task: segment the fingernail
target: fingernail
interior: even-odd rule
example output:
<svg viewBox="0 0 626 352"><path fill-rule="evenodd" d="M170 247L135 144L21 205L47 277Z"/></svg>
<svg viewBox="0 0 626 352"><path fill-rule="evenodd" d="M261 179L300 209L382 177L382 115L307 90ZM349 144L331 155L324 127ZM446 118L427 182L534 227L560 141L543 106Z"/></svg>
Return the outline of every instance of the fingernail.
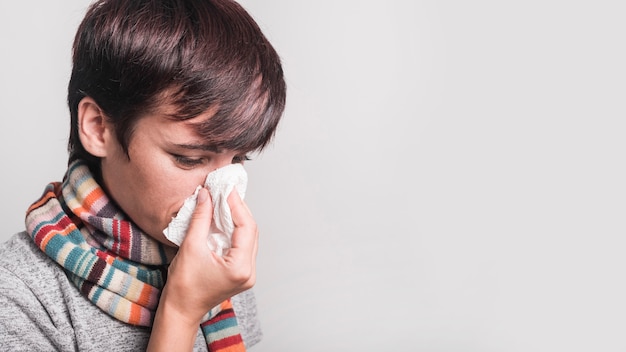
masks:
<svg viewBox="0 0 626 352"><path fill-rule="evenodd" d="M203 203L207 200L208 196L208 190L204 187L200 189L200 190L198 193L197 200L197 204L199 204Z"/></svg>

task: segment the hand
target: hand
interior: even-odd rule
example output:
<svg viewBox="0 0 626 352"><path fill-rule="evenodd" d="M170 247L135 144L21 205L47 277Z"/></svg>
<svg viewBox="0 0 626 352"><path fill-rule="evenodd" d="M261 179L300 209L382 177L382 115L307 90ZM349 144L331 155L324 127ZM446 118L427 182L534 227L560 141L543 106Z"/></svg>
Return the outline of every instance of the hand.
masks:
<svg viewBox="0 0 626 352"><path fill-rule="evenodd" d="M176 256L169 267L168 280L164 291L173 296L180 297L176 302L178 308L185 316L201 318L206 312L226 299L253 286L256 274L255 265L258 241L258 233L256 224L248 208L236 192L231 192L228 201L231 211L235 228L232 238L232 247L224 257L220 257L210 250L207 244L213 209L208 190L204 188L199 191L197 199L197 205L191 220L188 232Z"/></svg>
<svg viewBox="0 0 626 352"><path fill-rule="evenodd" d="M174 346L178 348L189 343L193 344L202 317L212 308L234 295L250 288L254 285L256 277L256 257L258 245L258 233L257 226L248 208L236 192L231 192L228 199L235 227L232 239L232 246L225 256L220 257L210 250L207 244L213 209L208 190L203 187L198 194L196 207L186 236L169 268L167 281L162 293L154 323L149 346L150 351L158 345L158 349Z"/></svg>

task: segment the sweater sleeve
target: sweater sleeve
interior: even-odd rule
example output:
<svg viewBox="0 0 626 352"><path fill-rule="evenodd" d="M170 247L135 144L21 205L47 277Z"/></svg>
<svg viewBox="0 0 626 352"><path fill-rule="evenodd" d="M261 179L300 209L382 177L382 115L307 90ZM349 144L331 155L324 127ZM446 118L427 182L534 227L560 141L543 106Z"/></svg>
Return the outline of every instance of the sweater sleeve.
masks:
<svg viewBox="0 0 626 352"><path fill-rule="evenodd" d="M23 281L13 273L0 266L0 350L21 351L68 351L75 350L75 344L72 338L73 334L64 326L57 326L48 313L44 305Z"/></svg>
<svg viewBox="0 0 626 352"><path fill-rule="evenodd" d="M263 336L257 313L257 308L255 295L253 289L245 291L233 297L232 300L233 305L237 318L239 325L240 323L242 337L245 343L247 348L249 348L258 343L259 343Z"/></svg>

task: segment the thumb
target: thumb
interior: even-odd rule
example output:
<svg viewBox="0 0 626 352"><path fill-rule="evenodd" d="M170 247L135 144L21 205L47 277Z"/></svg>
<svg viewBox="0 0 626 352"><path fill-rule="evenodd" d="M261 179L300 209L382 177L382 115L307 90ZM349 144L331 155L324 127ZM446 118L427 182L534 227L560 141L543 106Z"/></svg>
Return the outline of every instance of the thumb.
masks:
<svg viewBox="0 0 626 352"><path fill-rule="evenodd" d="M196 206L190 220L190 224L185 237L192 243L199 239L198 238L206 240L206 236L208 236L212 219L213 207L208 190L203 186L199 191L197 197Z"/></svg>

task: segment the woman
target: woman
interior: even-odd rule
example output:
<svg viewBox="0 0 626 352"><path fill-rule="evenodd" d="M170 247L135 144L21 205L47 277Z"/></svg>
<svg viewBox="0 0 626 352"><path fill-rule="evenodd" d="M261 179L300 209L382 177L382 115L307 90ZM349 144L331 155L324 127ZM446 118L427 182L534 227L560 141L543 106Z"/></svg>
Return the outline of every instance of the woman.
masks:
<svg viewBox="0 0 626 352"><path fill-rule="evenodd" d="M206 247L213 205L207 189L202 187L185 239L179 248L162 233L188 197L210 172L232 163L243 163L249 152L262 150L273 136L285 105L285 85L279 57L245 9L229 0L100 0L91 5L77 32L73 49L73 68L67 96L71 117L68 169L62 183L54 182L46 187L43 194L27 211L25 232L17 234L0 247L0 339L4 350L180 350L243 351L261 338L251 286L255 283L255 264L258 236L255 220L237 192L230 193L228 200L234 225L231 249L221 258Z"/></svg>

